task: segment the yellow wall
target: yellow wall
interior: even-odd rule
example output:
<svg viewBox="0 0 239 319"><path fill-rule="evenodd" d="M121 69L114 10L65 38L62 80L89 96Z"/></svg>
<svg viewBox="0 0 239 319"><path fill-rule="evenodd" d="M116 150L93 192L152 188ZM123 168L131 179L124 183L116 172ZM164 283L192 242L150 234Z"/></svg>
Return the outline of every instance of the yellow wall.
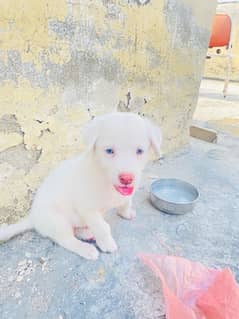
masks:
<svg viewBox="0 0 239 319"><path fill-rule="evenodd" d="M188 142L188 126L195 107L202 69L208 41L211 19L214 13L216 1L201 0L199 5L197 0L130 0L93 1L77 0L72 1L58 0L9 0L0 2L0 191L1 195L0 212L0 221L13 221L26 214L33 194L43 177L61 160L78 153L82 149L80 129L89 118L88 107L94 115L119 109L124 111L127 107L127 96L130 96L129 105L132 111L144 113L162 126L164 136L163 153L174 150Z"/></svg>
<svg viewBox="0 0 239 319"><path fill-rule="evenodd" d="M234 3L230 4L220 4L217 8L217 12L221 12L229 14L232 20L232 48L231 52L232 56L232 71L230 77L230 79L234 80L239 81L239 3ZM207 77L225 79L226 73L227 63L227 59L223 57L216 57L206 61L205 66L204 76ZM209 52L216 53L216 48L212 48L214 49L209 49ZM221 54L225 53L225 49L221 49Z"/></svg>

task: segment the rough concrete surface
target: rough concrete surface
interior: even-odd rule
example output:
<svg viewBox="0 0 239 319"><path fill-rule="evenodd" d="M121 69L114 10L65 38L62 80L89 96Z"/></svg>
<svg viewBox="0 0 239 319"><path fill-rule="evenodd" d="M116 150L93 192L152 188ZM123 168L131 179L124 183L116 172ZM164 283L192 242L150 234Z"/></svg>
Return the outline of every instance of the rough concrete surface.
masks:
<svg viewBox="0 0 239 319"><path fill-rule="evenodd" d="M214 130L221 131L236 137L239 137L239 82L230 82L228 89L228 95L225 99L222 92L224 83L223 81L204 79L201 83L198 102L196 110L194 114L194 121L206 127L214 128Z"/></svg>
<svg viewBox="0 0 239 319"><path fill-rule="evenodd" d="M146 319L163 318L163 304L159 281L154 276L136 257L139 252L166 254L174 254L201 262L208 266L223 267L230 267L239 282L238 247L239 221L239 181L238 159L239 155L238 138L220 134L218 144L212 144L193 139L191 141L191 148L152 164L146 169L142 185L135 197L135 204L138 214L134 221L126 221L111 212L107 218L111 225L113 234L119 246L118 252L111 254L102 254L96 262L87 261L42 238L34 232L28 232L0 246L0 307L1 319L68 319L83 318ZM194 211L183 216L175 216L162 213L153 208L147 200L149 184L156 176L181 178L194 184L199 189L201 196Z"/></svg>

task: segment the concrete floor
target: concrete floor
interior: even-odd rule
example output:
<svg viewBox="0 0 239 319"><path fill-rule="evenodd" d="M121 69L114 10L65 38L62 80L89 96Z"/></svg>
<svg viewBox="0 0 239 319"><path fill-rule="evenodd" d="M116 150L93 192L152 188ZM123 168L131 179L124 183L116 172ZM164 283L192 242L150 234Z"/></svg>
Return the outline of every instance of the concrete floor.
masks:
<svg viewBox="0 0 239 319"><path fill-rule="evenodd" d="M96 262L87 261L65 250L47 239L42 238L34 232L28 232L0 246L0 319L85 319L148 319L165 318L160 284L154 276L137 258L138 252L179 255L203 263L208 266L223 267L230 267L239 281L238 247L239 233L239 170L238 166L239 150L239 139L236 134L219 133L218 144L212 144L192 139L190 147L159 162L155 162L146 169L142 185L135 197L135 204L138 214L136 219L131 222L121 219L112 212L107 217L112 227L113 234L119 246L119 250L114 254L102 254ZM167 215L156 210L148 202L148 191L151 181L158 176L180 178L195 184L202 194L194 212L182 216ZM213 125L210 121L223 112L228 116L237 118L238 111L235 106L237 98L231 95L226 102L220 97L220 91L214 82L203 82L196 117L196 121L206 121L205 125ZM230 110L229 116L225 110Z"/></svg>
<svg viewBox="0 0 239 319"><path fill-rule="evenodd" d="M204 79L201 83L198 105L194 114L194 120L200 122L203 126L207 126L226 133L239 137L239 82L230 82L229 84L227 97L224 99L222 91L224 83L223 81L219 81Z"/></svg>
<svg viewBox="0 0 239 319"><path fill-rule="evenodd" d="M147 168L142 186L135 196L135 203L138 213L137 218L131 222L121 219L114 214L109 214L108 219L112 227L114 236L119 246L119 251L114 254L101 254L100 259L95 262L86 261L32 232L22 235L0 246L0 307L1 319L68 319L83 318L146 319L161 318L164 312L160 284L150 272L137 258L138 252L147 252L163 254L175 254L216 267L230 267L239 281L238 257L239 211L239 179L238 160L239 154L238 139L224 135L220 135L218 145L206 143L196 140L191 140L191 148L167 158L160 163L155 163ZM165 214L153 209L148 201L148 185L156 176L167 177L177 177L191 182L199 188L201 197L193 213L182 216L174 216Z"/></svg>

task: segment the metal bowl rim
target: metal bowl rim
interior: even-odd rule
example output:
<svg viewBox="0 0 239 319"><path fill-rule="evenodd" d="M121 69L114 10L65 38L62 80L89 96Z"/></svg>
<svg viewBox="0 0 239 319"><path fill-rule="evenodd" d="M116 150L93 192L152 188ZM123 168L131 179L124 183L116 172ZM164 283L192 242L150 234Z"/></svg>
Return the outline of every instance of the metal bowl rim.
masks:
<svg viewBox="0 0 239 319"><path fill-rule="evenodd" d="M180 179L172 178L160 178L153 181L150 186L150 191L151 195L157 197L155 198L170 204L182 206L185 205L189 205L193 204L197 202L200 196L200 194L198 190L195 186L190 183ZM194 189L197 195L197 197L192 201L181 203L169 201L162 198L158 196L154 193L152 188L153 188L154 185L160 182L161 181L173 181L180 182L186 184L192 188L193 189Z"/></svg>

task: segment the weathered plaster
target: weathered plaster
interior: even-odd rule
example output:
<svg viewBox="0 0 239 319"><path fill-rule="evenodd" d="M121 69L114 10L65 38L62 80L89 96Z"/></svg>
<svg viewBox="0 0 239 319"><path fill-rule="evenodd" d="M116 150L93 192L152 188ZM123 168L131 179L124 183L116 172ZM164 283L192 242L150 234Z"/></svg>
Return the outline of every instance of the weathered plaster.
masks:
<svg viewBox="0 0 239 319"><path fill-rule="evenodd" d="M215 9L216 1L201 1L199 11L195 10L195 0L98 0L94 1L76 0L41 0L25 1L11 0L0 3L0 31L1 37L0 68L0 184L2 215L0 212L0 221L16 219L28 210L32 195L44 176L61 160L79 153L82 148L80 129L90 116L100 114L118 109L138 112L152 118L162 126L164 138L163 153L169 152L188 142L188 125L194 109L210 31L210 21Z"/></svg>

